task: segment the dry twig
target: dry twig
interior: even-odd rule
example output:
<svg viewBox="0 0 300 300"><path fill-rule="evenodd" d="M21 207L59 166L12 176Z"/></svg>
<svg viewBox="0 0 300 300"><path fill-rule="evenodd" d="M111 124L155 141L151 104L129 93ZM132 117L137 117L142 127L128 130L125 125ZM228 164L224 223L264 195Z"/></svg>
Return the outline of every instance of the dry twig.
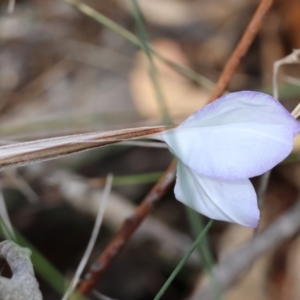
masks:
<svg viewBox="0 0 300 300"><path fill-rule="evenodd" d="M92 290L107 268L110 264L113 258L121 251L140 224L149 214L161 198L172 184L175 178L175 173L176 163L174 160L162 177L147 195L131 216L127 218L115 236L98 258L91 266L85 278L79 286L79 290L82 294L86 295Z"/></svg>
<svg viewBox="0 0 300 300"><path fill-rule="evenodd" d="M299 64L300 49L296 49L298 50L293 50L293 52L285 57L275 62L273 68L273 95L277 100L279 96L278 91L278 89L277 78L279 69L282 65L289 64L294 64L298 63Z"/></svg>
<svg viewBox="0 0 300 300"><path fill-rule="evenodd" d="M189 300L213 300L217 299L216 290L220 293L232 285L238 279L242 272L246 270L258 257L267 252L273 250L286 240L294 236L300 229L300 201L298 203L261 233L256 236L250 241L242 247L230 255L229 255L227 259L222 262L214 268L209 280L204 283L194 294Z"/></svg>
<svg viewBox="0 0 300 300"><path fill-rule="evenodd" d="M233 74L238 66L242 58L247 52L254 39L260 28L264 17L267 12L270 8L274 0L262 0L251 20L242 37L239 43L236 48L227 62L223 71L216 85L214 90L211 95L209 102L213 101L224 93L229 84Z"/></svg>
<svg viewBox="0 0 300 300"><path fill-rule="evenodd" d="M135 232L131 239L134 244L138 246L142 244L146 241L154 241L157 251L162 260L168 259L174 261L179 261L182 257L190 248L193 242L189 236L175 229L169 227L165 223L154 216L148 216ZM96 218L97 210L99 201L103 196L103 189L92 185L90 181L72 173L61 170L57 170L47 177L45 183L58 188L63 198L73 207L81 212ZM136 207L132 202L115 192L111 192L105 211L103 222L112 232L116 232L121 226L126 218L132 215ZM198 252L193 252L186 264L194 268L199 265L200 259Z"/></svg>

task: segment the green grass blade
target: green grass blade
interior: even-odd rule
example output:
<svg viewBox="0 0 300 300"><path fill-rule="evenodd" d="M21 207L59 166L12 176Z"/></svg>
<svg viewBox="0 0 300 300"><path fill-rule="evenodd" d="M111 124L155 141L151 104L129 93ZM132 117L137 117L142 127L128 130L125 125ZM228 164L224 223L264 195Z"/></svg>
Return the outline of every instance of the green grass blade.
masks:
<svg viewBox="0 0 300 300"><path fill-rule="evenodd" d="M205 236L212 225L213 224L213 220L210 220L208 223L199 235L191 247L179 263L168 279L163 286L154 299L155 300L159 300L163 295L169 286L180 271L183 267L190 256L196 248L203 238Z"/></svg>
<svg viewBox="0 0 300 300"><path fill-rule="evenodd" d="M214 259L212 255L207 236L204 236L202 240L201 244L198 245L198 249L201 257L201 262L204 268L207 273L211 273L210 272L214 264ZM192 231L195 238L201 233L204 227L203 223L203 219L201 215L195 211L188 207L186 207L186 210L189 220Z"/></svg>
<svg viewBox="0 0 300 300"><path fill-rule="evenodd" d="M85 15L89 17L98 23L115 32L134 45L142 49L141 41L133 34L129 31L123 28L105 16L89 6L77 0L61 0L71 5L80 12ZM168 65L177 72L195 83L201 85L209 90L213 89L215 84L211 81L205 77L199 74L192 70L179 65L165 58L150 47L152 53L156 55L156 57Z"/></svg>
<svg viewBox="0 0 300 300"><path fill-rule="evenodd" d="M158 73L153 59L148 36L145 28L141 11L136 0L131 0L133 10L133 14L136 22L138 31L140 38L142 49L148 57L149 65L149 76L151 80L156 96L157 101L161 111L163 119L163 123L167 125L172 124L171 118L170 117L166 106L165 101L161 87L158 77Z"/></svg>

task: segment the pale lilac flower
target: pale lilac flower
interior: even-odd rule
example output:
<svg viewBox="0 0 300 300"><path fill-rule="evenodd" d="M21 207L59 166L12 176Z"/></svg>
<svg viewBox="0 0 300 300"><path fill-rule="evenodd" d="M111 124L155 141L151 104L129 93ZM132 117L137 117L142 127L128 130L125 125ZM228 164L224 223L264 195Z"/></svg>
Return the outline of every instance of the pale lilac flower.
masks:
<svg viewBox="0 0 300 300"><path fill-rule="evenodd" d="M292 149L294 136L300 131L300 127L298 123L291 115L277 100L266 94L248 91L243 91L225 95L212 103L197 111L179 126L173 129L160 134L159 138L166 142L171 152L178 158L177 177L175 188L175 197L180 201L201 213L213 219L228 221L251 227L257 227L259 220L259 212L255 190L248 178L260 175L272 168L288 156Z"/></svg>

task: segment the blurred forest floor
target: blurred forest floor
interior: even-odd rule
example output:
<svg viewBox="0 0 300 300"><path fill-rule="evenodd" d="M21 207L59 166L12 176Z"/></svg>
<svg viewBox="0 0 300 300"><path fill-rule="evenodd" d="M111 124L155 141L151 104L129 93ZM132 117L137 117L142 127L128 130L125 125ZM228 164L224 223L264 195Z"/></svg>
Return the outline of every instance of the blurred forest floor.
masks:
<svg viewBox="0 0 300 300"><path fill-rule="evenodd" d="M8 1L1 1L0 36L0 132L1 144L69 134L162 124L162 117L148 72L148 62L145 55L121 36L76 11L73 7L59 0L16 0L13 12L8 14ZM23 236L66 278L72 278L90 237L107 174L111 172L114 176L113 186L102 229L89 262L94 261L122 223L126 216L130 215L172 160L172 156L166 149L125 146L110 146L58 159L0 172L0 184L11 221L16 231ZM215 83L260 2L255 0L139 0L140 5L152 46L161 54L180 65L190 68ZM121 300L149 300L153 298L192 243L194 238L185 207L175 200L171 189L137 231L126 247L109 268L95 289L105 296ZM300 47L300 2L296 0L276 0L263 22L263 26L231 81L228 90L233 91L248 89L272 93L273 63ZM300 267L300 238L295 237L257 260L226 295L226 300L298 300L300 293L299 277ZM159 61L155 60L166 105L173 122L177 124L207 103L211 90L211 85L197 85ZM300 159L298 145L289 158L273 170L262 206L261 229L271 223L297 201L300 185ZM208 236L209 248L215 261L220 261L238 246L252 237L254 230L222 222L215 222ZM204 269L199 253L195 252L164 295L163 299L175 300L184 299L190 295L203 277ZM125 0L103 1L88 0L84 2L134 34L137 29L131 8ZM282 67L279 74L280 100L290 112L300 102L300 70L297 64ZM45 300L60 299L60 295L51 284L52 272L46 268L43 276L37 272L37 277ZM94 295L89 299L100 299Z"/></svg>

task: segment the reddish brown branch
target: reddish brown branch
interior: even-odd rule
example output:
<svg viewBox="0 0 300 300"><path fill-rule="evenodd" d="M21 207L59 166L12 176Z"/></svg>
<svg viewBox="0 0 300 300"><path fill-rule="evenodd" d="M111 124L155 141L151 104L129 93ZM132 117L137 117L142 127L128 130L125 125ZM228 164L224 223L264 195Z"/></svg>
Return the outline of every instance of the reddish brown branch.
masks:
<svg viewBox="0 0 300 300"><path fill-rule="evenodd" d="M113 239L95 262L92 264L86 277L79 286L79 290L83 295L87 295L94 287L95 285L102 276L114 257L121 251L126 244L133 233L144 219L152 210L156 204L161 198L172 184L175 178L176 161L173 161L162 177L150 191L139 206L137 207L132 216L127 218Z"/></svg>
<svg viewBox="0 0 300 300"><path fill-rule="evenodd" d="M239 43L236 48L227 62L211 96L209 102L211 102L222 95L225 91L228 86L233 75L242 58L247 52L255 37L261 27L263 19L267 12L270 8L274 0L262 0L251 20L242 37Z"/></svg>
<svg viewBox="0 0 300 300"><path fill-rule="evenodd" d="M171 185L175 178L176 164L174 161L166 171L162 177L152 189L130 217L125 221L113 239L102 253L94 264L90 268L86 277L79 286L79 290L83 295L87 295L95 286L111 262L124 247L134 232L140 224L149 214L160 199L165 193ZM246 53L254 38L261 26L262 19L272 4L273 0L262 0L243 36L240 42L228 61L212 94L210 100L211 103L224 92L230 81L232 76L239 64L241 59Z"/></svg>

